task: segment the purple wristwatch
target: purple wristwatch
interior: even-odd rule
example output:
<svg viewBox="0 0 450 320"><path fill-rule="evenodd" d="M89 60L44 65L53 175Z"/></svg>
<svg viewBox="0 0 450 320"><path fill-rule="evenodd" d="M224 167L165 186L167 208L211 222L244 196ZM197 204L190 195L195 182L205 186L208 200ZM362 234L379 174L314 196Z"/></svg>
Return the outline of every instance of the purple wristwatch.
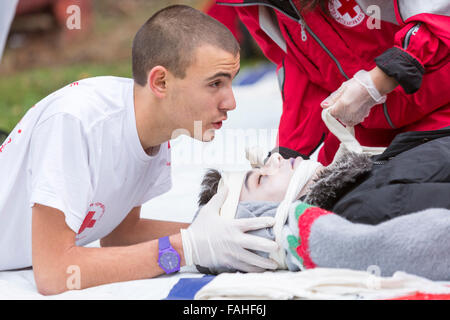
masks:
<svg viewBox="0 0 450 320"><path fill-rule="evenodd" d="M168 236L159 239L159 250L158 263L161 268L168 274L176 272L180 270L180 261L181 259L178 253L171 245Z"/></svg>

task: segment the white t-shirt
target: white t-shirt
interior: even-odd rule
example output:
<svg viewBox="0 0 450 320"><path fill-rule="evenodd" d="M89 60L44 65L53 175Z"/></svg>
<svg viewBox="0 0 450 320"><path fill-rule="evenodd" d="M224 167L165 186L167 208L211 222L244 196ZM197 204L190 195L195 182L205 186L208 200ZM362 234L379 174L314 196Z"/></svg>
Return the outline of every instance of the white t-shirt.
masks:
<svg viewBox="0 0 450 320"><path fill-rule="evenodd" d="M115 229L132 209L169 190L171 186L170 142L162 143L157 154L150 157L143 149L138 136L135 118L132 79L112 77L96 77L75 82L51 94L31 108L0 147L0 270L4 270L31 266L31 234L32 206L37 203L58 209L64 213L66 223L76 234L76 244L81 246L102 238Z"/></svg>

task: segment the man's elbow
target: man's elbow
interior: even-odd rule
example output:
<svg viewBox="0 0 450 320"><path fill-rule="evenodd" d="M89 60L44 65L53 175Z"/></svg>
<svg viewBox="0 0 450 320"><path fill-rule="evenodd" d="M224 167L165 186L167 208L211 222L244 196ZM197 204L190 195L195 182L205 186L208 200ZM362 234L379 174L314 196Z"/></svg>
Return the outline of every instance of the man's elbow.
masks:
<svg viewBox="0 0 450 320"><path fill-rule="evenodd" d="M38 292L42 295L47 296L60 294L67 291L71 289L76 289L76 286L72 286L71 275L67 273L62 270L56 270L56 268L47 268L34 268L34 274L36 287Z"/></svg>
<svg viewBox="0 0 450 320"><path fill-rule="evenodd" d="M48 296L60 294L68 290L65 288L57 284L50 280L44 280L40 281L36 280L36 285L38 293L45 296Z"/></svg>
<svg viewBox="0 0 450 320"><path fill-rule="evenodd" d="M37 285L37 289L38 293L44 296L48 296L57 295L62 293L66 291L67 290L62 290L53 286L50 286L46 284L41 284L43 285Z"/></svg>

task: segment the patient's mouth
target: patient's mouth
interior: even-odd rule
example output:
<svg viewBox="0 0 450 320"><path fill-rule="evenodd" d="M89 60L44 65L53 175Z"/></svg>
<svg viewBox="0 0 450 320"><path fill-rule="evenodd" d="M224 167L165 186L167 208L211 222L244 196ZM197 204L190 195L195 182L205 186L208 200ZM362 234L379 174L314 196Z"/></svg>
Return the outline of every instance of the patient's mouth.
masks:
<svg viewBox="0 0 450 320"><path fill-rule="evenodd" d="M292 164L292 167L294 170L298 168L299 164L303 161L303 158L301 157L295 157L297 158L292 158L290 159Z"/></svg>

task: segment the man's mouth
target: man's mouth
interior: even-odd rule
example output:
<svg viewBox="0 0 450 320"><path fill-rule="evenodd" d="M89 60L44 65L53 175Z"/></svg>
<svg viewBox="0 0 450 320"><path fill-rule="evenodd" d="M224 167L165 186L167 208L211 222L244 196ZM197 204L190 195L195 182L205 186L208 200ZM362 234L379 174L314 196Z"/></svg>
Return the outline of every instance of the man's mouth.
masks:
<svg viewBox="0 0 450 320"><path fill-rule="evenodd" d="M212 125L214 128L215 129L217 130L221 128L223 124L223 121L227 120L227 117L226 117L224 118L223 118L219 121L213 122Z"/></svg>
<svg viewBox="0 0 450 320"><path fill-rule="evenodd" d="M221 128L223 123L223 121L220 121L212 123L213 127L217 130Z"/></svg>

